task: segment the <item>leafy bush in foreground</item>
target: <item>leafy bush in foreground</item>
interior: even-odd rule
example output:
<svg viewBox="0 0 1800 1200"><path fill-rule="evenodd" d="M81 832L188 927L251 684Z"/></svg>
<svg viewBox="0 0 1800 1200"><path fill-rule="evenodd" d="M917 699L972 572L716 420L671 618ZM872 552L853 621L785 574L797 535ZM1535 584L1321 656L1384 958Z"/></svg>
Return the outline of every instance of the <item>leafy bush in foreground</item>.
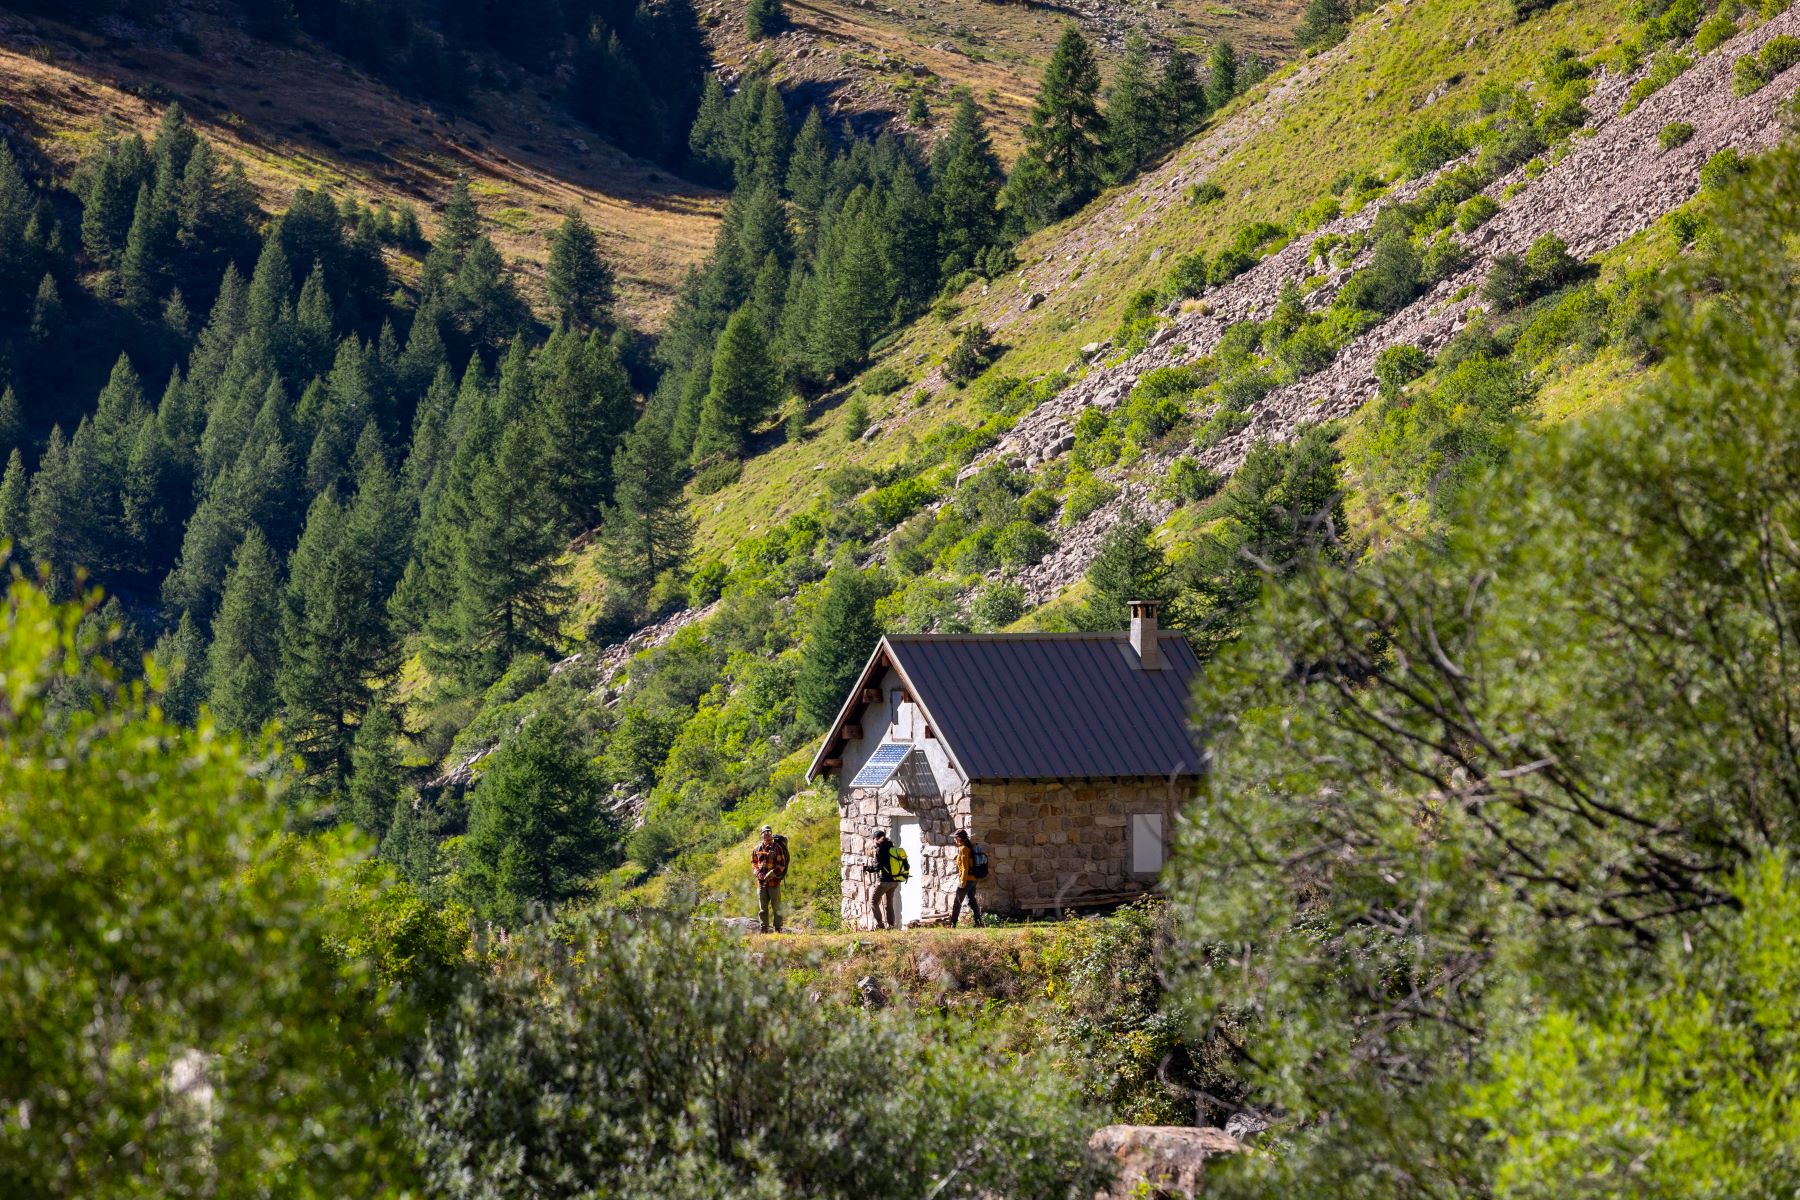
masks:
<svg viewBox="0 0 1800 1200"><path fill-rule="evenodd" d="M758 962L741 946L677 918L582 920L561 941L542 932L520 938L496 970L427 1041L405 1117L435 1195L465 1200L535 1197L864 1197L1089 1196L1094 1190L1084 1142L1088 1118L1060 1083L921 1038L919 1028L900 1015L870 1016L820 1007L782 973Z"/></svg>

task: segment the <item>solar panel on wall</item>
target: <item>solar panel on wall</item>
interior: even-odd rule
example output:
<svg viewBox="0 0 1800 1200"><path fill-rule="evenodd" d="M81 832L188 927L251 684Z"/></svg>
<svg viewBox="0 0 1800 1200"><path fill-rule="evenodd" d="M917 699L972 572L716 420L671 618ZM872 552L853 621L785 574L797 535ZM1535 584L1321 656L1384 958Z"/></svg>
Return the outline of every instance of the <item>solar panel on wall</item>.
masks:
<svg viewBox="0 0 1800 1200"><path fill-rule="evenodd" d="M901 743L883 742L876 749L851 782L853 788L879 788L891 780L913 747Z"/></svg>

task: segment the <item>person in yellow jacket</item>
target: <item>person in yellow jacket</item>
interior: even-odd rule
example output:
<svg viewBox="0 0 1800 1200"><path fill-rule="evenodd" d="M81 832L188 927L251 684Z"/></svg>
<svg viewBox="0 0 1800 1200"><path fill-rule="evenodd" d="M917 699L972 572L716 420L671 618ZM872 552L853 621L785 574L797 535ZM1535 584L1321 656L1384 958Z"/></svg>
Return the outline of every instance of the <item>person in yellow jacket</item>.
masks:
<svg viewBox="0 0 1800 1200"><path fill-rule="evenodd" d="M980 911L976 896L976 851L966 830L957 830L954 835L957 846L957 864L959 884L953 903L951 926L956 926L960 917L961 908L966 898L971 912L973 925L980 926Z"/></svg>

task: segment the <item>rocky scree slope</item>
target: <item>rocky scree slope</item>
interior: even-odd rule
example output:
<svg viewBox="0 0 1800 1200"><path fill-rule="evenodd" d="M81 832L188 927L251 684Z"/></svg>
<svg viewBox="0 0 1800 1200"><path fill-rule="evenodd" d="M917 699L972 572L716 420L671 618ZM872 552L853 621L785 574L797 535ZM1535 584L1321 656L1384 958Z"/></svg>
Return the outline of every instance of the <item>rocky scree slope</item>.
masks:
<svg viewBox="0 0 1800 1200"><path fill-rule="evenodd" d="M1204 465L1227 475L1258 440L1289 441L1308 425L1348 416L1375 395L1375 357L1389 346L1409 344L1433 353L1464 325L1481 301L1468 293L1485 278L1497 254L1521 254L1539 235L1555 233L1582 259L1610 250L1695 196L1701 168L1710 157L1728 146L1748 155L1774 146L1786 128L1788 106L1800 83L1799 66L1747 97L1732 96L1733 64L1776 36L1800 33L1800 9L1792 8L1721 46L1623 117L1617 113L1636 76L1603 75L1588 100L1591 136L1576 135L1560 160L1533 180L1516 171L1485 189L1496 200L1510 185L1520 188L1493 217L1461 241L1474 255L1470 266L1354 340L1323 370L1271 393L1252 408L1249 424L1195 457ZM1208 291L1201 306L1179 314L1153 337L1151 346L1121 364L1093 367L1087 375L1030 413L980 463L1002 458L1028 467L1049 459L1072 445L1071 424L1083 409L1117 407L1146 370L1189 363L1211 351L1229 324L1268 316L1284 284L1307 279L1313 244L1320 237L1369 229L1383 207L1409 199L1436 178L1436 173L1381 198L1356 214L1309 231L1228 284ZM1048 600L1081 577L1107 530L1131 513L1160 520L1172 506L1154 499L1143 477L1154 479L1166 458L1139 465L1113 500L1061 535L1056 550L1018 577L1032 604ZM1312 309L1328 305L1352 271L1338 268L1306 298ZM1662 127L1677 119L1693 124L1694 134L1683 146L1665 151L1657 141Z"/></svg>

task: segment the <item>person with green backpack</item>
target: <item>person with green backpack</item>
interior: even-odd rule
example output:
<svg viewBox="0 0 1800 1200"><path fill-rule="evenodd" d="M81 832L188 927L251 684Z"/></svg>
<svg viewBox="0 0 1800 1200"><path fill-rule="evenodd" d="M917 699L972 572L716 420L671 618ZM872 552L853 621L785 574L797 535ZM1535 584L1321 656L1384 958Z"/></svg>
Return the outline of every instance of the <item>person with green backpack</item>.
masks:
<svg viewBox="0 0 1800 1200"><path fill-rule="evenodd" d="M886 830L879 830L876 839L875 862L869 869L877 875L877 883L874 894L873 913L877 929L896 929L900 928L895 906L895 893L910 876L910 865L905 851L893 845Z"/></svg>
<svg viewBox="0 0 1800 1200"><path fill-rule="evenodd" d="M973 926L981 925L980 909L976 897L976 883L988 875L988 856L985 849L974 844L966 830L957 830L954 836L957 843L957 862L959 885L954 898L950 925L956 927L965 898L971 911Z"/></svg>

